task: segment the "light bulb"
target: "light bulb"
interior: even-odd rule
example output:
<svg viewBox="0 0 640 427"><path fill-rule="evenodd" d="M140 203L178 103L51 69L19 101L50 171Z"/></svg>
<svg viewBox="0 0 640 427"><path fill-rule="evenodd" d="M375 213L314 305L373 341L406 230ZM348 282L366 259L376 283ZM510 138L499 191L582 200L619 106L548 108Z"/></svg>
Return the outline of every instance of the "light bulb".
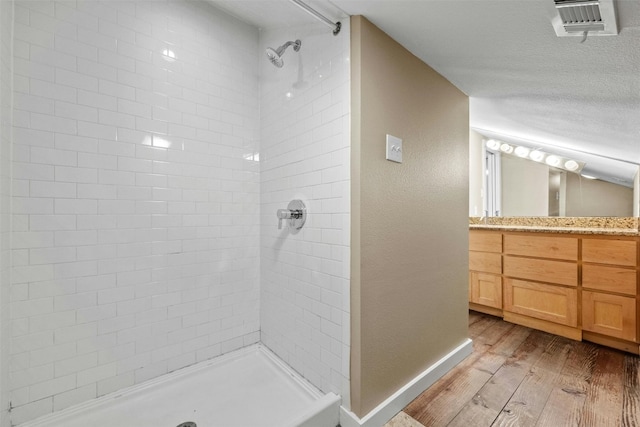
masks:
<svg viewBox="0 0 640 427"><path fill-rule="evenodd" d="M519 146L515 148L515 154L519 157L524 158L528 156L530 152L530 151L527 147Z"/></svg>
<svg viewBox="0 0 640 427"><path fill-rule="evenodd" d="M547 157L545 161L546 163L547 164L551 166L557 166L561 163L561 159L559 157L552 155L551 155Z"/></svg>
<svg viewBox="0 0 640 427"><path fill-rule="evenodd" d="M529 158L535 161L539 162L543 160L546 154L540 151L534 151L529 154Z"/></svg>
<svg viewBox="0 0 640 427"><path fill-rule="evenodd" d="M576 161L572 160L565 161L564 168L570 171L576 171L579 167L580 166Z"/></svg>
<svg viewBox="0 0 640 427"><path fill-rule="evenodd" d="M495 150L499 149L500 145L500 142L493 139L491 139L486 141L486 147L490 149Z"/></svg>
<svg viewBox="0 0 640 427"><path fill-rule="evenodd" d="M500 146L500 150L508 154L512 153L514 149L512 146L506 143L504 143Z"/></svg>

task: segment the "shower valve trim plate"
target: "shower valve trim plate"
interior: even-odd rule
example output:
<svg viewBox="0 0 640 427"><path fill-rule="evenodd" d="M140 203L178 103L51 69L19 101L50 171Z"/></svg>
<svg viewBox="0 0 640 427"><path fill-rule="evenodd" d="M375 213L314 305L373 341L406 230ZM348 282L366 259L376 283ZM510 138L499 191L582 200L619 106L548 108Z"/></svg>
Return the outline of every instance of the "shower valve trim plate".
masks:
<svg viewBox="0 0 640 427"><path fill-rule="evenodd" d="M305 203L298 199L296 199L291 201L288 205L287 209L277 209L278 225L278 229L282 229L282 221L287 219L287 226L292 230L298 230L302 228L306 220L306 208Z"/></svg>

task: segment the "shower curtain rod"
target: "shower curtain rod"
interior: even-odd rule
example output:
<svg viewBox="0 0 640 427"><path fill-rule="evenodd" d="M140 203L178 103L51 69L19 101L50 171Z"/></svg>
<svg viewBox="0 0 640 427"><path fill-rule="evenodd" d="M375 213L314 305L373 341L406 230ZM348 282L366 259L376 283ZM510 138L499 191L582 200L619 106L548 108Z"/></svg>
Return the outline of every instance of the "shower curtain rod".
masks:
<svg viewBox="0 0 640 427"><path fill-rule="evenodd" d="M330 27L334 29L333 34L336 35L340 32L341 26L341 22L338 21L334 23L323 15L318 12L314 9L304 3L300 0L289 0L304 10L308 13L324 23Z"/></svg>

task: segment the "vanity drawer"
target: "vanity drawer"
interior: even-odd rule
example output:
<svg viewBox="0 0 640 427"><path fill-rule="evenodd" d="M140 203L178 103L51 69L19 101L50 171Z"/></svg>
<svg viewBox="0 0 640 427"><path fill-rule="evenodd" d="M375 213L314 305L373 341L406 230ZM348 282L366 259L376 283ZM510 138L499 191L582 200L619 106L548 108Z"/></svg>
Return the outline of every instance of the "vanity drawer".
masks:
<svg viewBox="0 0 640 427"><path fill-rule="evenodd" d="M507 311L573 327L577 327L577 289L530 282L514 279L505 279L504 296L504 309Z"/></svg>
<svg viewBox="0 0 640 427"><path fill-rule="evenodd" d="M636 295L636 288L637 274L635 270L616 267L597 265L584 264L582 270L582 287L587 288L631 295Z"/></svg>
<svg viewBox="0 0 640 427"><path fill-rule="evenodd" d="M502 270L502 263L500 254L481 252L474 252L472 250L469 254L469 269L475 271L498 274L501 274Z"/></svg>
<svg viewBox="0 0 640 427"><path fill-rule="evenodd" d="M471 230L469 233L469 250L474 251L478 251L498 253L502 252L502 233L479 231Z"/></svg>
<svg viewBox="0 0 640 427"><path fill-rule="evenodd" d="M636 266L637 260L637 245L636 241L628 240L585 239L582 240L582 260L588 262L628 266Z"/></svg>
<svg viewBox="0 0 640 427"><path fill-rule="evenodd" d="M587 291L582 291L582 326L584 330L630 341L636 341L636 302L635 298L626 297Z"/></svg>
<svg viewBox="0 0 640 427"><path fill-rule="evenodd" d="M578 272L577 264L573 262L558 261L538 259L513 256L504 256L503 273L506 276L537 281L559 284L570 286L577 286Z"/></svg>
<svg viewBox="0 0 640 427"><path fill-rule="evenodd" d="M542 236L522 235L504 235L504 250L505 254L520 255L534 257L568 260L578 260L578 239L569 237Z"/></svg>

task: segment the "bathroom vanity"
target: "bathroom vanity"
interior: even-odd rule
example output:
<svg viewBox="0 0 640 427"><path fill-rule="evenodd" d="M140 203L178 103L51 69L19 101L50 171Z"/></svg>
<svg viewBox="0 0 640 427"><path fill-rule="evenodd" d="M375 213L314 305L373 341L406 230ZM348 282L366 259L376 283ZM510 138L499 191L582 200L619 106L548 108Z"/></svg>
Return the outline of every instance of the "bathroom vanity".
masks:
<svg viewBox="0 0 640 427"><path fill-rule="evenodd" d="M638 284L640 275L640 236L637 218L595 218L591 219L545 218L515 218L511 220L500 218L498 223L487 224L471 221L469 236L469 303L470 309L502 317L507 321L578 340L587 340L640 355L640 325Z"/></svg>

